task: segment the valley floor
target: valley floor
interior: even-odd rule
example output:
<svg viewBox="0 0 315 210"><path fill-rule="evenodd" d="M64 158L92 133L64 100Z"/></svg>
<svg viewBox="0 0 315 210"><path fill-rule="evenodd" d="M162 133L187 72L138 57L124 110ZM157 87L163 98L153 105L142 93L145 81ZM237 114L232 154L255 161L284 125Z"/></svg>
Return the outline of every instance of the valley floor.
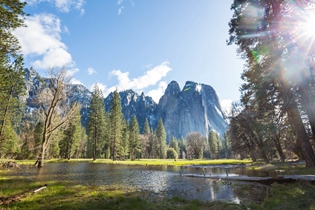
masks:
<svg viewBox="0 0 315 210"><path fill-rule="evenodd" d="M273 184L270 189L270 193L263 203L258 204L252 203L233 204L218 202L203 202L195 200L186 200L178 197L168 198L163 198L158 196L153 193L145 191L138 191L135 189L122 189L117 186L88 186L76 185L66 182L56 182L52 181L48 183L31 182L23 177L12 177L7 175L9 169L4 169L0 168L0 209L141 209L219 209L283 209L287 210L304 209L315 209L315 186L307 182L298 182L291 184ZM257 163L250 166L249 170L262 170L266 171L277 170L283 173L306 174L315 174L315 169L304 168L303 163L297 164L286 163L258 164ZM141 160L139 161L115 161L115 164L124 164L128 163L147 165L175 165L180 164L184 165L199 164L233 164L233 160L194 160L190 161L172 160ZM239 193L245 196L247 192L246 185L239 188ZM47 183L47 188L35 193L32 191ZM34 160L30 161L16 161L20 164L34 164ZM96 160L97 163L114 163L110 160ZM251 162L237 162L236 160L235 164L245 164ZM92 160L72 160L70 161L90 161ZM51 160L50 162L57 162L62 160Z"/></svg>

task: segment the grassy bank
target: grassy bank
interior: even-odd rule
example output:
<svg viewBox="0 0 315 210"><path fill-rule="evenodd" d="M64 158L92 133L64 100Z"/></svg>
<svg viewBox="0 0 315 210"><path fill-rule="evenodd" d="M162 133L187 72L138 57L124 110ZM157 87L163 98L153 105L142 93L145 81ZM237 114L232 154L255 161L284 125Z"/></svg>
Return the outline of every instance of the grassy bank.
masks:
<svg viewBox="0 0 315 210"><path fill-rule="evenodd" d="M292 174L297 175L315 175L315 167L307 168L305 167L305 163L284 162L273 162L269 164L266 164L262 162L258 162L256 163L252 163L251 166L248 167L249 170L254 170L267 172L274 171L279 171L283 174L290 175Z"/></svg>
<svg viewBox="0 0 315 210"><path fill-rule="evenodd" d="M63 159L53 159L49 160L45 160L46 163L59 162L89 162L94 163L113 164L134 165L139 165L160 166L166 165L171 166L196 165L212 165L217 164L215 165L226 164L248 164L253 162L250 160L224 159L213 160L201 159L192 159L194 160L180 159L176 160L172 159L143 159L131 161L132 160L123 160L125 161L118 160L114 161L110 159L98 159L94 161L91 159L73 159L69 160ZM14 160L19 164L34 164L36 160ZM0 164L2 162L8 161L6 160L0 160Z"/></svg>

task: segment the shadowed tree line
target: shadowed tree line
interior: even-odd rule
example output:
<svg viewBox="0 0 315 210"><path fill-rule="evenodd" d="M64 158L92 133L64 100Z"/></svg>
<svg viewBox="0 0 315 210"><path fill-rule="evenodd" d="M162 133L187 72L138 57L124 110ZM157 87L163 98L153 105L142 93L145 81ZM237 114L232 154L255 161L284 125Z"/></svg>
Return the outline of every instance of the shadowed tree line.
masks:
<svg viewBox="0 0 315 210"><path fill-rule="evenodd" d="M310 21L310 15L313 11L314 1L310 0L285 1L281 0L263 0L259 1L245 0L235 0L231 7L234 14L229 24L230 28L229 32L230 36L228 43L238 45L238 55L244 59L246 64L242 76L244 83L241 87L241 104L233 106L230 133L233 151L243 157L249 156L254 160L261 158L267 163L276 156L283 160L292 157L298 157L305 160L307 167L315 167L314 140L315 135L314 78L314 34L308 35L303 25Z"/></svg>

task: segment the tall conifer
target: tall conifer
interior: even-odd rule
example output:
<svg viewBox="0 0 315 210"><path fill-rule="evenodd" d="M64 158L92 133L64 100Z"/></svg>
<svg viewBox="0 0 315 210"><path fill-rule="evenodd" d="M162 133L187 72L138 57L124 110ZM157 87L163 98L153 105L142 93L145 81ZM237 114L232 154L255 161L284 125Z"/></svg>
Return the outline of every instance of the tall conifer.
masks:
<svg viewBox="0 0 315 210"><path fill-rule="evenodd" d="M93 90L92 97L89 108L89 115L90 113L88 124L88 156L93 158L93 160L100 156L101 151L105 143L105 128L106 124L105 117L105 111L104 98L102 92L99 88L97 84L96 83Z"/></svg>
<svg viewBox="0 0 315 210"><path fill-rule="evenodd" d="M165 159L166 155L166 134L162 119L160 118L158 126L156 130L156 135L159 140L159 155L160 159Z"/></svg>
<svg viewBox="0 0 315 210"><path fill-rule="evenodd" d="M121 152L122 124L122 114L121 107L120 96L117 90L118 89L113 93L113 97L111 101L110 120L110 134L109 138L111 151L111 155L113 160L116 160L119 155L120 158L122 150Z"/></svg>
<svg viewBox="0 0 315 210"><path fill-rule="evenodd" d="M139 134L139 128L137 119L135 115L134 115L130 124L129 131L129 136L130 154L130 158L133 160L137 158L137 155L139 159L139 154L141 150L141 140Z"/></svg>

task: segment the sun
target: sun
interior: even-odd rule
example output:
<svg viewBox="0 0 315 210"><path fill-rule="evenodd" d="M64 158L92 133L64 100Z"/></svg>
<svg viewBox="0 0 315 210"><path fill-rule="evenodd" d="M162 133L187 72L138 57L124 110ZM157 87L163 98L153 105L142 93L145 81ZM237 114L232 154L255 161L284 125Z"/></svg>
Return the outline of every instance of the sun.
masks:
<svg viewBox="0 0 315 210"><path fill-rule="evenodd" d="M305 35L305 36L314 38L315 36L315 13L312 13L308 15L307 16L304 20L306 20L301 24L302 28L301 28L303 31Z"/></svg>

